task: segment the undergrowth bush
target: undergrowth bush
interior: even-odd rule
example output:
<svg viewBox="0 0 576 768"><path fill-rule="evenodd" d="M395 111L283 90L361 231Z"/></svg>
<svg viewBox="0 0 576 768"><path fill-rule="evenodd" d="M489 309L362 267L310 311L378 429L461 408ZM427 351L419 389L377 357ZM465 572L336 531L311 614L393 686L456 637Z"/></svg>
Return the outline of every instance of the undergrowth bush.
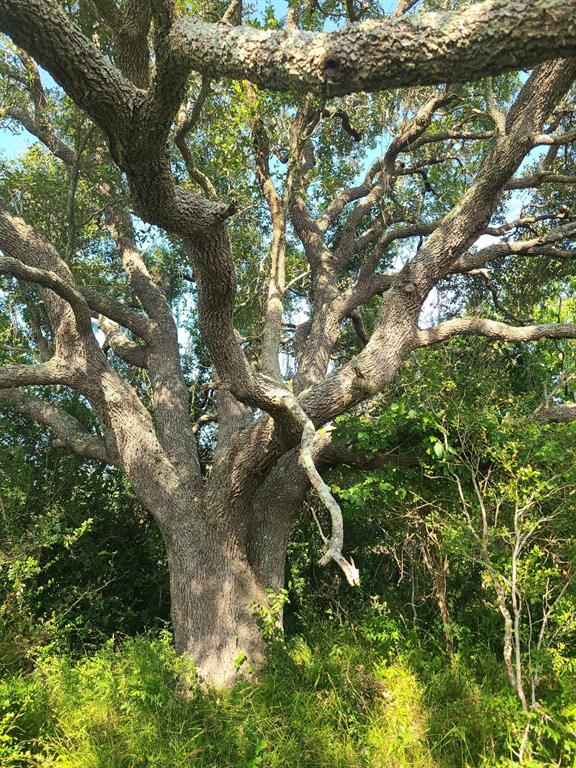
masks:
<svg viewBox="0 0 576 768"><path fill-rule="evenodd" d="M406 646L391 656L362 641L358 626L321 625L305 636L298 635L271 646L269 670L256 682L239 684L227 694L203 690L195 681L193 670L174 654L168 632L108 642L93 654L78 658L45 649L38 657L33 673L5 677L0 683L0 765L4 768L175 768L182 766L221 768L279 767L302 768L443 768L511 766L510 738L517 733L522 718L507 687L493 688L497 677L478 680L461 662L447 663L440 669L427 663L424 650ZM534 766L569 766L570 752L557 748L555 757L530 762Z"/></svg>

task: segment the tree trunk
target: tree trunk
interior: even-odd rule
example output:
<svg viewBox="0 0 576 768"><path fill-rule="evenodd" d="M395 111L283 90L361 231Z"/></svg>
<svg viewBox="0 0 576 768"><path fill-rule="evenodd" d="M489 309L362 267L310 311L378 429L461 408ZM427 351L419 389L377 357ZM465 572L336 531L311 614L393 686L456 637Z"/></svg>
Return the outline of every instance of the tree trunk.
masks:
<svg viewBox="0 0 576 768"><path fill-rule="evenodd" d="M204 534L199 537L186 526L171 527L164 532L170 573L171 613L176 650L180 654L192 659L201 678L206 682L218 688L228 688L240 677L251 676L264 666L266 651L265 642L260 633L257 612L268 605L267 587L277 588L284 583L285 542L278 542L268 563L275 562L274 579L269 583L264 583L256 568L249 563L245 548L222 524L206 525Z"/></svg>

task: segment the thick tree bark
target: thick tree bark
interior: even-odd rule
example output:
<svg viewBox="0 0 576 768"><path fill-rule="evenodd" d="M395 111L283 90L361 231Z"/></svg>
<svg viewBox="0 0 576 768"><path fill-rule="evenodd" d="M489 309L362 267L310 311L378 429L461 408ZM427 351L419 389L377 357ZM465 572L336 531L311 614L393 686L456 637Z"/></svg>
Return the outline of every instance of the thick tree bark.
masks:
<svg viewBox="0 0 576 768"><path fill-rule="evenodd" d="M246 556L232 540L217 529L206 531L202 541L195 540L186 530L172 529L165 536L170 571L171 613L176 648L179 653L192 659L201 677L219 687L229 687L239 675L261 668L265 657L265 648L256 619L257 608L266 604L266 593L248 562Z"/></svg>
<svg viewBox="0 0 576 768"><path fill-rule="evenodd" d="M293 453L289 460L281 462L252 501L237 500L238 509L232 511L228 505L233 497L230 488L211 488L209 483L201 501L205 523L201 531L190 523L190 514L181 507L181 500L174 497L167 524L161 526L166 546L170 574L171 612L176 650L192 660L201 678L220 688L229 687L241 676L251 675L262 668L266 654L266 646L260 630L258 616L268 609L268 590L277 591L283 587L286 552L293 515L304 496L307 484L303 471L296 466ZM279 490L278 479L290 476L293 482L277 495L268 496ZM248 521L242 532L232 521L238 518Z"/></svg>

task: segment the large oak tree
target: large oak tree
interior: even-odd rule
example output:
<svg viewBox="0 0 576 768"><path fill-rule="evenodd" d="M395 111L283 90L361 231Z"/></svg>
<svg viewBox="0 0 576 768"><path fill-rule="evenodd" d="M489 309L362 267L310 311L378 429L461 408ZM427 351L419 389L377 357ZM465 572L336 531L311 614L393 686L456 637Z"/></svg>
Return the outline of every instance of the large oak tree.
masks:
<svg viewBox="0 0 576 768"><path fill-rule="evenodd" d="M431 3L432 12L402 0L390 17L366 3L291 4L282 23L256 24L236 0L227 8L167 0L88 0L72 3L53 0L0 0L0 30L6 34L2 119L26 129L56 158L68 191L61 217L67 224L49 237L34 222L34 199L4 199L0 211L0 270L22 297L20 319L28 321L30 346L0 367L0 403L48 426L61 446L122 469L164 536L170 569L173 624L177 649L193 658L204 677L218 685L231 684L240 658L257 668L265 655L253 609L283 585L285 556L293 518L312 484L330 513L322 564L337 563L352 585L360 578L353 562L344 557L342 514L318 470L340 463L363 465L353 446L333 443L325 424L377 394L391 390L402 363L414 351L466 333L513 343L576 337L576 323L522 324L500 304L489 267L510 268L523 257L553 265L571 260L576 221L565 193L576 180L573 157L576 65L576 3L571 0L489 0L476 4ZM465 314L431 325L420 320L427 297L441 286L482 278L495 298L496 319ZM191 404L191 373L200 378L199 357L190 371L183 364L174 309L173 274L185 272L199 331L196 350L207 356L202 399ZM248 165L238 171L210 125L210 115L237 106L228 131L249 141ZM140 246L144 224L151 224L178 264L158 270ZM93 412L92 427L67 413L49 391L54 386L73 389ZM109 284L81 256L99 249L104 236L113 245ZM87 228L78 215L82 185L93 196L99 227ZM40 67L52 76L76 108L50 98ZM243 212L251 182L261 211L251 220ZM246 268L250 244L261 266ZM536 66L529 76L498 75ZM357 348L342 340L354 328ZM328 17L335 32L319 31ZM36 285L37 304L24 288ZM518 192L528 195L519 211Z"/></svg>

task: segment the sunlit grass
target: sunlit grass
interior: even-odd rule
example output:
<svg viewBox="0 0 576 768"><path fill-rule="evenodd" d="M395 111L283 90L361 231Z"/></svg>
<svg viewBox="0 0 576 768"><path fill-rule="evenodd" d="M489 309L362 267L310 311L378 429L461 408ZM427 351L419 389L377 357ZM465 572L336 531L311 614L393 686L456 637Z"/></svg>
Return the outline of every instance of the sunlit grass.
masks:
<svg viewBox="0 0 576 768"><path fill-rule="evenodd" d="M0 683L0 766L10 768L25 766L51 768L171 768L194 766L201 768L245 768L262 765L271 768L449 768L500 766L507 761L506 722L499 728L495 723L510 699L507 689L494 693L481 685L460 665L447 663L439 670L427 671L425 655L412 651L389 658L357 640L354 632L326 627L318 634L297 636L271 649L269 669L258 682L242 683L227 694L205 691L197 685L185 688L181 681L193 672L175 657L168 635L135 637L118 644L111 641L93 654L75 660L62 653L43 653L32 674L10 677ZM515 715L513 702L509 714L511 724Z"/></svg>

